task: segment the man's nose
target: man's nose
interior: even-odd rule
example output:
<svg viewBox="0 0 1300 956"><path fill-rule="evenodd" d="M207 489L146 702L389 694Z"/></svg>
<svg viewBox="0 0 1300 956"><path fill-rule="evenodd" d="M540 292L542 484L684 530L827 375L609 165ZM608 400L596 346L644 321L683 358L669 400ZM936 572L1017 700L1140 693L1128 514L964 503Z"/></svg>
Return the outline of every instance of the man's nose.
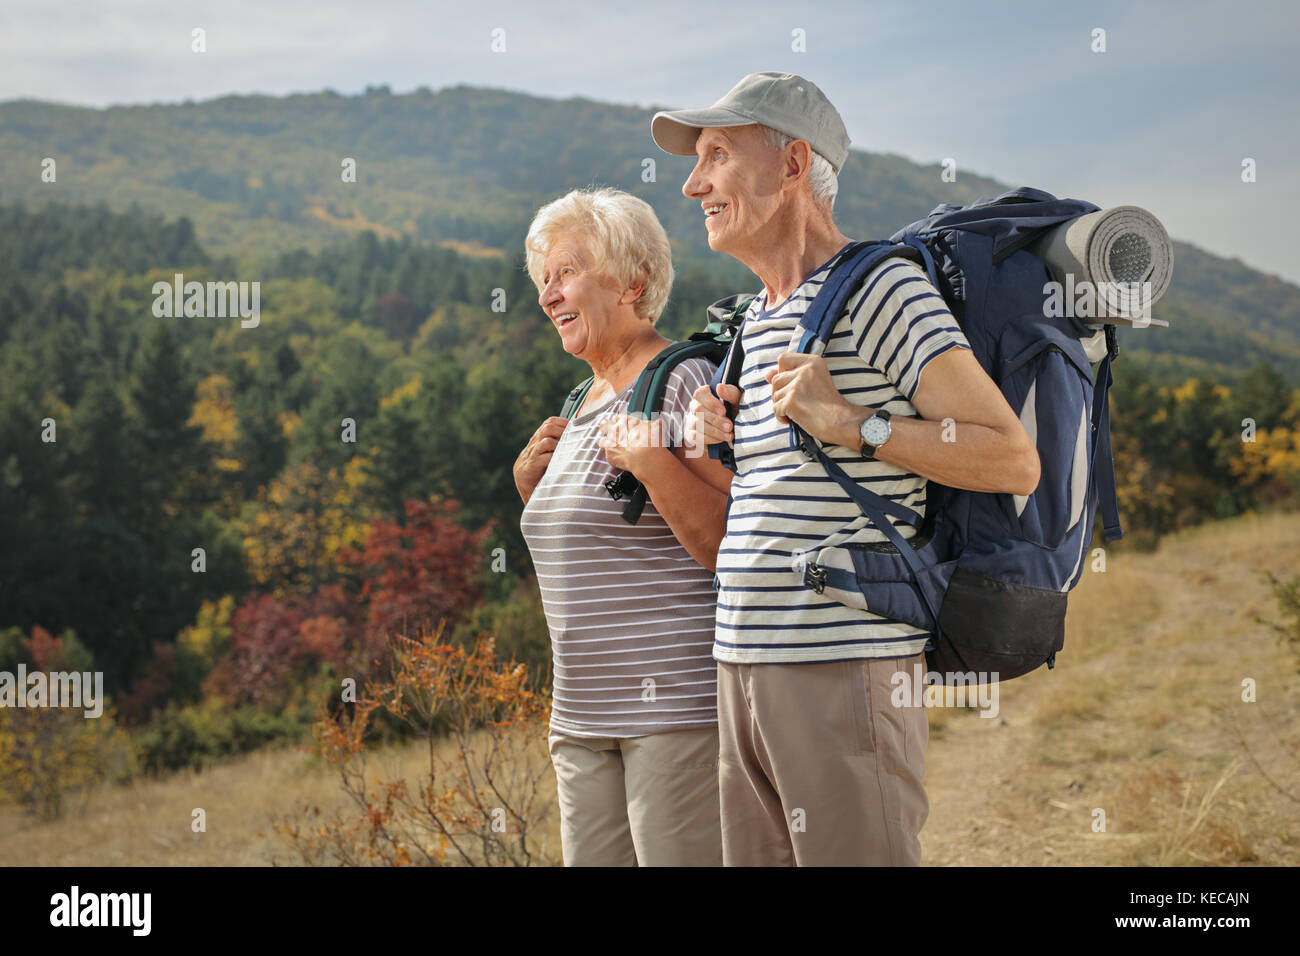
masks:
<svg viewBox="0 0 1300 956"><path fill-rule="evenodd" d="M701 196L707 191L708 185L699 174L698 165L692 171L684 183L682 189L682 193L688 198L695 198Z"/></svg>

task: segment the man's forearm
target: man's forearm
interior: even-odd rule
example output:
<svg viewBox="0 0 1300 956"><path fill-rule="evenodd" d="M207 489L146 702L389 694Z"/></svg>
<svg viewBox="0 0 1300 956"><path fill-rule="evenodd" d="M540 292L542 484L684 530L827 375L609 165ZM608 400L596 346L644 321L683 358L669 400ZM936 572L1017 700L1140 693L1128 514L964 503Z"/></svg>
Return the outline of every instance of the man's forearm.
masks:
<svg viewBox="0 0 1300 956"><path fill-rule="evenodd" d="M948 423L894 416L890 418L891 435L875 456L879 460L949 486L983 492L1032 493L1038 474L1036 455L1031 463L1024 441L997 428L970 423L952 421ZM861 448L860 425L875 413L875 409L855 405L827 432L831 442L856 452Z"/></svg>

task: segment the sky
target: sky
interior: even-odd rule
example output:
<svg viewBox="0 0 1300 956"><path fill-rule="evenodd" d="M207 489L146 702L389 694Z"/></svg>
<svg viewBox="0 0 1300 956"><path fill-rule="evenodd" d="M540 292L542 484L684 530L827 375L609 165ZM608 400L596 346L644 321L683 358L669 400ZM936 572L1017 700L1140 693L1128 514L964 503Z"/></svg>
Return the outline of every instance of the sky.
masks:
<svg viewBox="0 0 1300 956"><path fill-rule="evenodd" d="M747 72L770 70L795 72L815 82L840 110L855 148L896 153L926 164L955 159L957 175L976 173L1110 206L1135 204L1155 212L1174 237L1300 283L1300 258L1291 213L1300 206L1300 4L1290 0L1146 0L1142 2L829 2L627 0L581 3L472 0L214 0L0 0L0 100L35 99L86 106L203 100L244 92L276 95L332 89L344 95L385 84L395 93L467 84L562 98L576 95L631 106L681 108L711 105ZM207 52L191 52L191 30L206 31ZM1243 182L1243 160L1254 160L1255 182ZM1094 51L1096 30L1104 30L1105 52Z"/></svg>

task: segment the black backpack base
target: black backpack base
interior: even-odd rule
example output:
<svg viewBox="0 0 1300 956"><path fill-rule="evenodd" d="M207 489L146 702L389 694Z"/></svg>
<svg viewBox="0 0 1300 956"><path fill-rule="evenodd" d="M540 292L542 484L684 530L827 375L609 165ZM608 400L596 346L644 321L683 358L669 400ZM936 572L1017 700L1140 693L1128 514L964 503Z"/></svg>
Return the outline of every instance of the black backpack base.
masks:
<svg viewBox="0 0 1300 956"><path fill-rule="evenodd" d="M990 578L959 567L950 577L940 611L938 633L925 652L928 669L941 675L945 685L994 683L1024 675L1045 664L1053 668L1056 654L1063 648L1068 593ZM951 640L949 633L960 634L960 641Z"/></svg>

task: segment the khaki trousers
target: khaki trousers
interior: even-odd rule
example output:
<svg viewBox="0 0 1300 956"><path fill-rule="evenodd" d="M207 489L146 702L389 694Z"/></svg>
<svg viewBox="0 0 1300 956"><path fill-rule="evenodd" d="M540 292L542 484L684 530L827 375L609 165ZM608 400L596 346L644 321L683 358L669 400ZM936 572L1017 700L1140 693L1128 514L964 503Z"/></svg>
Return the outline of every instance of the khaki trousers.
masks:
<svg viewBox="0 0 1300 956"><path fill-rule="evenodd" d="M922 782L929 724L923 706L893 706L891 676L925 661L921 653L910 657L833 663L718 665L718 688L720 744L719 771L724 863L729 866L848 865L918 865L920 860L919 833L930 810Z"/></svg>
<svg viewBox="0 0 1300 956"><path fill-rule="evenodd" d="M551 732L548 739L557 779L563 859L566 866L721 866L722 858L718 787L718 732L716 726L629 738L586 738Z"/></svg>

